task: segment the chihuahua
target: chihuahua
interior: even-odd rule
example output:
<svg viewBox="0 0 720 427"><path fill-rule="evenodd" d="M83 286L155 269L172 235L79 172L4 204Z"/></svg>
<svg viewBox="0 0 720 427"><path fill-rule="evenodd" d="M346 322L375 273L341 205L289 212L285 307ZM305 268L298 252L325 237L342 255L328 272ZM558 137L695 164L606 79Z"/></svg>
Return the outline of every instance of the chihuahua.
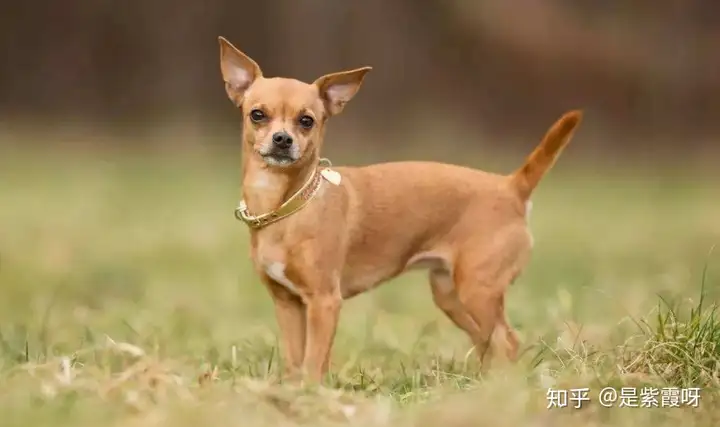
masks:
<svg viewBox="0 0 720 427"><path fill-rule="evenodd" d="M414 267L427 269L434 303L452 322L470 337L485 372L492 358L515 361L520 343L505 314L505 291L527 265L533 242L528 226L532 192L569 141L582 118L581 111L569 111L556 122L521 167L508 176L443 163L412 161L384 163L360 167L334 167L320 156L328 119L342 112L346 104L355 96L371 66L324 75L310 84L292 78L265 77L257 63L220 36L220 67L227 95L242 115L242 200L235 215L249 227L252 263L274 301L286 374L320 382L328 369L328 362L343 301L374 288Z"/></svg>

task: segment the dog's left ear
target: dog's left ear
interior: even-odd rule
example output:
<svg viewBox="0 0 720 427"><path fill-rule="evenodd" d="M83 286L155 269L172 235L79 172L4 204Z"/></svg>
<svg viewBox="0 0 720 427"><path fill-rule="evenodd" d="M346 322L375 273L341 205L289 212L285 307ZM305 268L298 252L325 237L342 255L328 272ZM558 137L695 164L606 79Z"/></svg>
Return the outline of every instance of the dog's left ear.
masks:
<svg viewBox="0 0 720 427"><path fill-rule="evenodd" d="M247 90L254 81L262 76L262 72L257 63L248 56L236 48L228 41L222 37L218 37L220 48L220 62L221 70L227 93L229 98L237 107L241 106L244 95Z"/></svg>
<svg viewBox="0 0 720 427"><path fill-rule="evenodd" d="M328 74L317 79L313 84L317 87L322 98L330 115L335 115L340 113L343 109L346 103L350 101L359 90L365 76L373 68L368 66L348 71Z"/></svg>

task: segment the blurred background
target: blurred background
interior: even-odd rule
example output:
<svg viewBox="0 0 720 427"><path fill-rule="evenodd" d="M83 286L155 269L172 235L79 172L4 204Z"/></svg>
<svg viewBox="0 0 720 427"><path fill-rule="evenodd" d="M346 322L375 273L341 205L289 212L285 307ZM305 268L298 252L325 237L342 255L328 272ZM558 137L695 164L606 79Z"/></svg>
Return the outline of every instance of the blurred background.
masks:
<svg viewBox="0 0 720 427"><path fill-rule="evenodd" d="M586 117L567 150L534 194L532 226L536 244L532 263L512 291L507 310L527 342L571 318L609 327L628 313L645 314L661 291L697 295L709 249L720 240L719 168L720 108L720 3L711 1L469 0L233 0L29 1L4 1L0 14L0 363L7 354L14 361L72 351L105 334L179 355L229 354L229 346L261 336L269 349L276 344L272 305L249 263L247 229L232 217L240 192L240 117L226 96L220 74L218 38L221 34L259 63L267 76L292 76L308 82L323 74L366 65L374 66L357 97L330 124L324 153L337 165L408 159L440 160L507 173L519 165L553 122L568 109L584 108ZM423 272L359 298L343 316L341 356L376 344L409 350L428 324L442 325L428 355L451 343L464 356L468 342L433 306ZM377 318L394 321L394 327L373 329Z"/></svg>
<svg viewBox="0 0 720 427"><path fill-rule="evenodd" d="M472 149L487 145L495 157L515 148L524 154L557 116L569 108L583 108L588 114L577 144L578 153L615 159L631 155L645 161L648 157L701 158L716 150L720 127L720 56L716 50L720 40L720 4L709 0L652 2L634 0L605 2L560 0L471 1L467 0L388 1L280 0L207 0L203 2L75 0L64 2L38 0L6 3L0 16L0 125L6 134L25 128L50 131L57 136L91 130L90 144L109 144L99 135L131 137L112 140L125 146L149 141L136 137L147 134L180 137L188 145L237 144L238 120L224 94L219 73L217 35L222 35L259 62L266 75L292 76L308 82L327 72L366 65L374 67L360 94L332 129L332 150L373 152L372 161L389 157L381 152L399 145L419 156L436 158L450 147ZM34 144L52 143L54 138L38 138Z"/></svg>

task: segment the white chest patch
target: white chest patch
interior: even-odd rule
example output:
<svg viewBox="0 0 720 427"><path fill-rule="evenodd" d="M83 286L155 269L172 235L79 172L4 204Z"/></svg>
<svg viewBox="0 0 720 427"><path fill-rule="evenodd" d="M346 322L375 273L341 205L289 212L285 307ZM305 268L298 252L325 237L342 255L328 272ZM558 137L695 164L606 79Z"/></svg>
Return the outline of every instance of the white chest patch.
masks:
<svg viewBox="0 0 720 427"><path fill-rule="evenodd" d="M265 267L265 271L268 276L278 283L282 285L292 293L300 297L299 289L289 280L285 274L286 265L280 262L272 262Z"/></svg>

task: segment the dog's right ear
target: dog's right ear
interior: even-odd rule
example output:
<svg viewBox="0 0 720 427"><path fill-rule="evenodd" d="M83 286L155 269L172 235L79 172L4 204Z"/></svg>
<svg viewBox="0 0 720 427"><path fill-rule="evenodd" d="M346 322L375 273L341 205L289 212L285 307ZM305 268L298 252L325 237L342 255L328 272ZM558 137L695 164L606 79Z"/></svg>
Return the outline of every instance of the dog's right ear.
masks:
<svg viewBox="0 0 720 427"><path fill-rule="evenodd" d="M228 96L233 103L240 108L245 93L250 86L257 78L262 77L262 71L256 62L236 48L228 41L222 37L218 37L220 48L220 65L223 78Z"/></svg>

